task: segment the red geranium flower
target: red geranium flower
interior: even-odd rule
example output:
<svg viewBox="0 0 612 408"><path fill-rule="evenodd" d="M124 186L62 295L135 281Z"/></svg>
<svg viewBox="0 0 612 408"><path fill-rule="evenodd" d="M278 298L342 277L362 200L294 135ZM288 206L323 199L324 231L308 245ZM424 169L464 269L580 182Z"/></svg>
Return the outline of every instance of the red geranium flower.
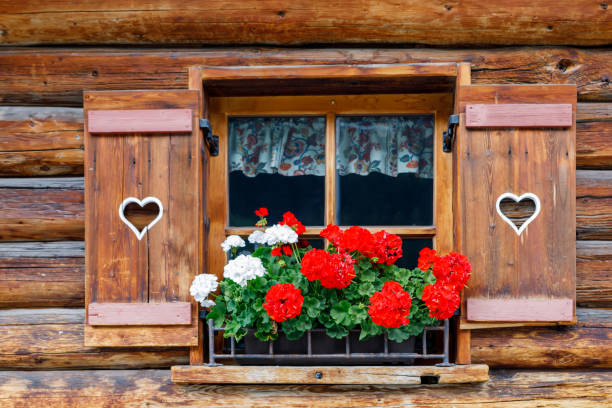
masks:
<svg viewBox="0 0 612 408"><path fill-rule="evenodd" d="M449 260L447 256L442 257L436 256L433 262L433 267L432 271L434 275L437 279L437 281L445 282L449 279L451 271L451 266Z"/></svg>
<svg viewBox="0 0 612 408"><path fill-rule="evenodd" d="M277 322L282 322L288 319L291 319L300 315L304 299L301 294L301 290L297 288L291 283L286 283L284 284L275 284L269 289L265 297L265 301L263 305L271 319Z"/></svg>
<svg viewBox="0 0 612 408"><path fill-rule="evenodd" d="M429 316L441 320L452 317L460 304L460 299L459 292L454 284L445 284L437 283L428 285L424 288L422 296L423 301L430 311Z"/></svg>
<svg viewBox="0 0 612 408"><path fill-rule="evenodd" d="M274 247L271 252L272 257L273 256L280 256L283 254L289 256L293 254L293 251L290 244L285 244L285 245Z"/></svg>
<svg viewBox="0 0 612 408"><path fill-rule="evenodd" d="M354 261L351 256L345 253L330 254L330 259L329 266L326 270L326 272L320 280L322 286L329 289L335 288L338 289L342 289L348 287L355 276Z"/></svg>
<svg viewBox="0 0 612 408"><path fill-rule="evenodd" d="M334 246L338 247L343 234L343 232L338 226L333 224L329 224L322 232L321 230L320 236L329 240Z"/></svg>
<svg viewBox="0 0 612 408"><path fill-rule="evenodd" d="M294 214L288 211L283 214L283 219L279 224L283 225L287 225L293 228L296 232L299 235L303 234L306 230L306 229L302 223L296 218Z"/></svg>
<svg viewBox="0 0 612 408"><path fill-rule="evenodd" d="M282 250L285 255L289 256L293 254L293 251L290 245L287 244L282 246Z"/></svg>
<svg viewBox="0 0 612 408"><path fill-rule="evenodd" d="M374 249L374 239L372 234L367 230L358 226L352 226L343 233L338 246L341 249L352 251L358 251L363 255L370 257L373 255Z"/></svg>
<svg viewBox="0 0 612 408"><path fill-rule="evenodd" d="M448 257L451 273L449 280L455 286L458 291L462 290L465 286L471 275L471 266L466 256L456 253L451 252L445 257Z"/></svg>
<svg viewBox="0 0 612 408"><path fill-rule="evenodd" d="M268 208L262 207L261 208L255 211L255 214L260 217L266 217L269 213L267 209Z"/></svg>
<svg viewBox="0 0 612 408"><path fill-rule="evenodd" d="M419 253L418 266L422 271L426 271L430 268L436 257L436 251L427 247L422 249Z"/></svg>
<svg viewBox="0 0 612 408"><path fill-rule="evenodd" d="M274 247L273 249L272 247L271 254L273 256L280 256L282 255L280 247Z"/></svg>
<svg viewBox="0 0 612 408"><path fill-rule="evenodd" d="M395 281L386 281L381 291L375 293L370 298L370 304L368 312L373 322L378 325L389 328L397 328L409 324L408 314L409 315L412 300L408 292L404 291L401 285Z"/></svg>
<svg viewBox="0 0 612 408"><path fill-rule="evenodd" d="M321 249L313 249L305 254L302 260L301 271L304 276L310 281L319 280L322 286L329 289L335 288L340 289L347 287L355 276L354 261L347 253L331 254Z"/></svg>
<svg viewBox="0 0 612 408"><path fill-rule="evenodd" d="M302 260L301 269L302 274L310 281L320 280L327 272L329 268L330 254L324 250L318 249L312 249L305 254Z"/></svg>
<svg viewBox="0 0 612 408"><path fill-rule="evenodd" d="M378 257L378 263L390 265L402 256L402 241L400 237L394 234L390 234L383 230L378 232L373 235L374 243L374 254L377 259Z"/></svg>

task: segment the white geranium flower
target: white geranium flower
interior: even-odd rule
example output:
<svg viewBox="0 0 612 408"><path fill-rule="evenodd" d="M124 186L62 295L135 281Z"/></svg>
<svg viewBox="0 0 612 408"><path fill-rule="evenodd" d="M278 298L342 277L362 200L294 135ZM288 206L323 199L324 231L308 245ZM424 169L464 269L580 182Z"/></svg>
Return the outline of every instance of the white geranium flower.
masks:
<svg viewBox="0 0 612 408"><path fill-rule="evenodd" d="M240 255L229 262L224 268L224 277L229 279L244 287L248 281L264 275L266 274L266 270L263 265L260 259L249 255Z"/></svg>
<svg viewBox="0 0 612 408"><path fill-rule="evenodd" d="M266 235L263 231L259 230L255 230L254 232L249 235L248 240L250 243L255 244L263 244L263 245L267 244L267 239Z"/></svg>
<svg viewBox="0 0 612 408"><path fill-rule="evenodd" d="M298 235L290 226L277 224L270 227L265 230L266 243L270 246L273 246L279 244L290 244L298 242Z"/></svg>
<svg viewBox="0 0 612 408"><path fill-rule="evenodd" d="M210 274L200 274L195 277L190 287L190 293L196 301L200 303L202 307L210 307L215 305L214 301L207 299L210 294L215 291L218 287L217 276Z"/></svg>
<svg viewBox="0 0 612 408"><path fill-rule="evenodd" d="M226 239L221 245L221 246L225 252L227 252L236 247L244 247L245 243L243 239L237 235L231 235L226 238Z"/></svg>

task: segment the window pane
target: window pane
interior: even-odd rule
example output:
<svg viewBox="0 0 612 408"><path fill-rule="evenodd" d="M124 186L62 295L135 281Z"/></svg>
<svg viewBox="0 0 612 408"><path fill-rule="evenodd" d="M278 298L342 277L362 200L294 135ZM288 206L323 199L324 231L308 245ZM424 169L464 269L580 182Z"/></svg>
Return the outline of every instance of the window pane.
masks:
<svg viewBox="0 0 612 408"><path fill-rule="evenodd" d="M284 211L292 211L304 225L324 225L325 159L325 117L231 117L228 121L229 149L229 226L251 226L257 221L253 211L260 207L267 207L270 213L267 221L274 223L280 220Z"/></svg>
<svg viewBox="0 0 612 408"><path fill-rule="evenodd" d="M338 222L342 225L431 225L433 221L433 115L404 115L400 116L337 116L336 128L337 145L336 154L337 182L337 204Z"/></svg>
<svg viewBox="0 0 612 408"><path fill-rule="evenodd" d="M417 266L419 253L424 247L433 248L433 244L432 239L428 238L418 238L413 239L402 239L403 244L402 246L403 256L396 263L398 266L411 269L415 268Z"/></svg>

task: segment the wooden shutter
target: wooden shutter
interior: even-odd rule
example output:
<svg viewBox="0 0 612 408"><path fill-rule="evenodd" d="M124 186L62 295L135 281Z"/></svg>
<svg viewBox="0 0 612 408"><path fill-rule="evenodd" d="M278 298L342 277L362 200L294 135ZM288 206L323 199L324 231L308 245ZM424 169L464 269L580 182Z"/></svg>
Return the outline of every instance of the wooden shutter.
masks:
<svg viewBox="0 0 612 408"><path fill-rule="evenodd" d="M576 88L572 85L467 85L458 89L458 108L461 113L458 135L454 144L455 203L454 208L456 249L469 257L473 267L472 276L464 293L464 314L469 322L571 322L575 315L575 134ZM528 193L540 199L540 213L522 230L516 230L499 215L496 203L507 193L520 197ZM535 204L536 198L529 197Z"/></svg>
<svg viewBox="0 0 612 408"><path fill-rule="evenodd" d="M174 91L109 91L84 93L85 135L86 277L86 307L85 344L89 346L192 346L198 343L197 307L189 295L189 286L199 267L202 248L201 218L202 160L202 142L198 132L199 96L198 91L178 90ZM139 200L154 196L163 207L162 217L139 237L119 216L121 202L130 197Z"/></svg>

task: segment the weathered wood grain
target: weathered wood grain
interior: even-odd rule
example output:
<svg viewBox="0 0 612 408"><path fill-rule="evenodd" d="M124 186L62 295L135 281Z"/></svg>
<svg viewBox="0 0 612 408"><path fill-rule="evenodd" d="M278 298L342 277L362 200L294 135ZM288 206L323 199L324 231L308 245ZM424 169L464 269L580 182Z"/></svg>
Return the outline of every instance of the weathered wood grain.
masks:
<svg viewBox="0 0 612 408"><path fill-rule="evenodd" d="M82 191L67 189L6 189L0 188L0 234L0 240L4 241L39 240L82 240L84 233L84 199Z"/></svg>
<svg viewBox="0 0 612 408"><path fill-rule="evenodd" d="M611 72L612 49L582 49L562 47L520 47L495 49L458 49L452 50L411 48L407 49L287 49L261 48L154 50L137 49L29 48L0 50L0 72L4 75L0 85L0 105L54 105L82 107L82 90L159 89L185 89L188 83L188 67L195 65L216 66L239 65L324 64L366 64L444 62L470 62L472 67L472 82L478 84L535 83L576 84L580 101L612 101Z"/></svg>
<svg viewBox="0 0 612 408"><path fill-rule="evenodd" d="M605 309L577 309L578 321L577 326L539 327L524 327L490 330L472 330L471 340L472 363L481 363L485 362L491 367L510 367L533 368L549 367L564 368L589 367L596 368L612 368L612 348L608 347L612 339L612 311Z"/></svg>
<svg viewBox="0 0 612 408"><path fill-rule="evenodd" d="M159 4L139 0L92 4L87 3L26 1L21 3L4 3L0 10L2 17L0 45L60 44L281 44L285 45L343 43L399 43L441 45L482 44L546 44L607 45L612 34L610 14L605 3L582 0L562 0L553 8L544 0L515 3L495 1L484 4L477 0L454 2L423 2L416 0L397 2L386 0L363 0L358 7L346 0L277 2L270 0L245 0L238 2L227 0L208 1L205 6L196 0L171 0Z"/></svg>
<svg viewBox="0 0 612 408"><path fill-rule="evenodd" d="M498 370L492 371L490 381L485 384L396 386L312 385L173 385L170 380L170 370L132 370L68 371L64 372L50 371L19 372L5 371L0 373L0 404L7 407L49 407L50 405L93 408L115 406L137 407L150 406L178 407L197 406L232 407L321 407L330 408L349 407L398 406L438 407L447 408L459 406L509 408L530 406L586 408L605 407L611 403L612 374L608 371L588 370L563 372L539 369L532 371Z"/></svg>
<svg viewBox="0 0 612 408"><path fill-rule="evenodd" d="M577 168L588 169L612 169L612 121L591 121L589 122L578 122L576 125L576 162ZM608 108L612 113L612 103Z"/></svg>
<svg viewBox="0 0 612 408"><path fill-rule="evenodd" d="M576 173L576 223L577 239L582 240L612 240L612 171L578 170Z"/></svg>
<svg viewBox="0 0 612 408"><path fill-rule="evenodd" d="M434 377L439 384L470 383L479 383L489 381L488 366L484 365L456 365L448 367L428 366L330 366L308 367L268 366L226 366L210 367L205 365L172 366L171 373L172 381L176 383L227 384L331 384L412 385L425 383L422 377Z"/></svg>
<svg viewBox="0 0 612 408"><path fill-rule="evenodd" d="M129 349L113 350L87 347L83 345L85 310L64 309L27 309L25 310L0 310L0 366L8 369L109 368L134 368L167 367L171 365L188 363L188 349Z"/></svg>
<svg viewBox="0 0 612 408"><path fill-rule="evenodd" d="M4 177L17 176L43 176L77 174L82 174L83 152L83 141L82 110L75 108L40 108L18 107L0 107L0 176Z"/></svg>
<svg viewBox="0 0 612 408"><path fill-rule="evenodd" d="M577 241L576 288L577 305L587 307L612 307L612 241Z"/></svg>

